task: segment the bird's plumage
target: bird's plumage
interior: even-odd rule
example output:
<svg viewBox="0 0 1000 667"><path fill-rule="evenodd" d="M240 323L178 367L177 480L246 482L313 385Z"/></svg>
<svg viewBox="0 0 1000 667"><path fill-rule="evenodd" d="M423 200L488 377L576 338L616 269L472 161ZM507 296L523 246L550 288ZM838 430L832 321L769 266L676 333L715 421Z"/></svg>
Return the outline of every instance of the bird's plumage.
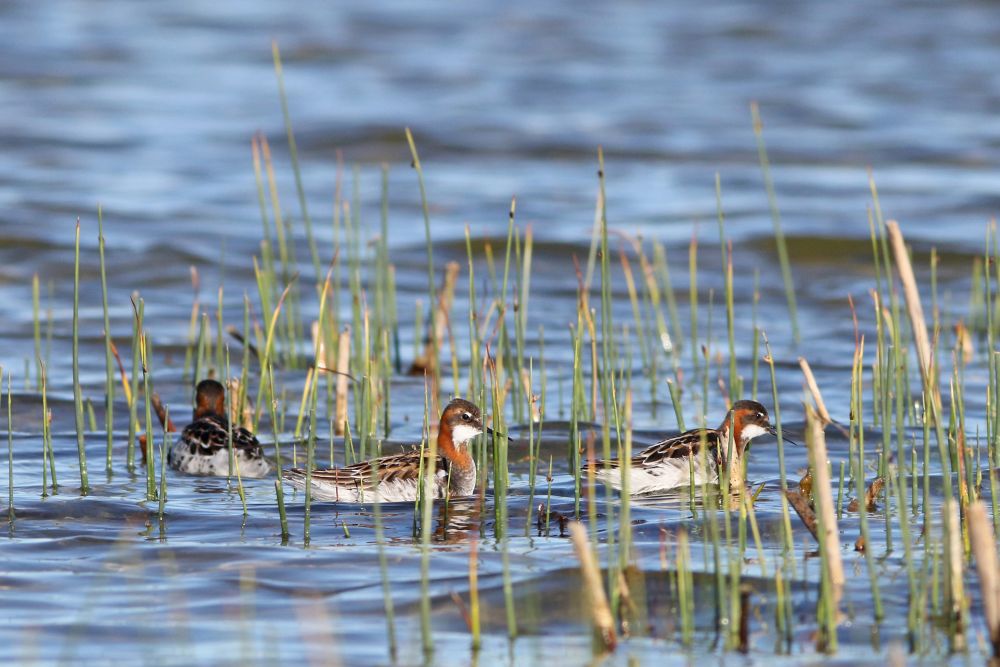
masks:
<svg viewBox="0 0 1000 667"><path fill-rule="evenodd" d="M230 466L229 435L230 426L228 419L222 415L223 411L224 388L213 380L206 380L198 385L196 406L193 421L183 429L180 439L172 446L168 454L168 464L173 468L185 473L197 475L220 476L236 475L238 470L240 477L255 478L267 476L274 470L273 464L264 456L263 449L254 435L247 429L237 426L232 427L233 462Z"/></svg>
<svg viewBox="0 0 1000 667"><path fill-rule="evenodd" d="M295 487L304 489L311 478L311 495L312 499L346 502L398 502L415 500L418 495L421 466L432 475L432 493L435 498L470 495L474 491L476 480L476 465L468 450L468 442L483 431L482 416L477 406L462 399L454 399L444 409L438 431L436 460L431 471L429 450L413 451L378 458L339 468L313 470L310 477L304 469L296 468L286 470L282 477Z"/></svg>
<svg viewBox="0 0 1000 667"><path fill-rule="evenodd" d="M693 480L696 485L716 482L727 459L732 455L731 480L735 480L741 460L752 439L766 433L774 433L763 405L754 401L739 401L734 404L719 427L715 429L693 429L650 446L629 460L629 492L637 494L668 490L688 485ZM617 489L622 487L621 459L597 460L584 466L584 470ZM728 437L732 428L733 438ZM703 455L702 447L708 447Z"/></svg>

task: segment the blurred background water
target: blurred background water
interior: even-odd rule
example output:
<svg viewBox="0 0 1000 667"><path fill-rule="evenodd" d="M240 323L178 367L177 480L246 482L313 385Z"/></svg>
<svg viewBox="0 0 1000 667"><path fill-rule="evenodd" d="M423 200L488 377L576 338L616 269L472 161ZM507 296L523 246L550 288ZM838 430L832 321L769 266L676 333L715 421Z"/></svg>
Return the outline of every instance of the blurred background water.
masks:
<svg viewBox="0 0 1000 667"><path fill-rule="evenodd" d="M576 309L572 256L586 257L596 195L597 146L605 150L609 224L613 230L666 242L678 295L687 295L687 244L694 233L702 242L701 299L721 291L714 179L720 177L728 235L735 240L739 367L748 373L753 271L760 271L760 317L770 327L787 419L793 428L802 420L798 354L811 359L835 417L847 421L853 330L847 295L870 311L869 168L887 216L899 219L924 282L931 245L941 254L940 288L953 319L963 314L971 267L1000 201L997 164L1000 160L1000 5L994 2L690 3L621 2L474 3L193 1L149 3L54 0L0 3L0 364L13 375L17 525L0 545L1 656L23 662L149 662L179 664L303 659L371 664L387 660L369 513L354 507L326 507L312 549L280 546L272 482L249 482L250 518L242 527L239 499L225 481L170 477L170 516L165 535L151 523L142 499L143 483L120 470L85 499L77 496L69 356L74 224L82 221L82 384L97 405L102 401L104 365L97 250L96 207L103 207L113 334L125 348L133 326L129 294L140 291L157 352L157 389L182 415L190 395L180 367L191 305L190 266L198 268L207 302L224 283L227 321L241 322L242 295L255 295L251 258L258 253L261 230L249 140L259 129L273 142L283 204L301 232L271 55L271 40L278 42L314 227L325 259L333 253L332 214L338 157L359 172L365 230L376 236L380 163L390 168L390 254L397 267L403 342L411 342L414 303L426 287L421 201L402 128L412 128L425 170L437 257L464 262L464 232L502 244L511 196L518 197L517 223L532 225L537 245L530 318L553 338L547 352L556 378L573 358L564 333ZM34 356L30 282L37 273L54 325L49 389L64 492L40 499L40 396L23 369ZM804 343L792 345L749 107L759 103L782 217L791 247ZM468 638L449 591L464 591L467 546L449 554L445 542L433 563L438 663L468 663ZM405 663L420 660L415 604L417 548L410 539L410 509L402 506L387 517ZM511 652L516 664L590 655L585 619L548 609ZM567 563L568 543L554 537L512 542L519 593L536 601L575 587L572 569L550 579L554 562ZM400 378L393 418L400 442L418 438L423 402L420 380ZM637 401L636 423L650 442L676 427L671 410ZM637 504L635 517L652 525L685 523L683 503ZM508 660L500 600L484 654L486 662ZM983 423L982 374L970 373L969 424ZM499 555L483 545L484 587L498 597ZM669 645L659 640L634 640L627 653L662 661ZM751 477L761 481L777 477L767 444L751 465ZM562 455L567 435L557 427L547 435L545 454ZM869 658L868 637L849 634L846 651ZM650 531L644 556L655 571L658 534ZM516 474L512 521L526 512ZM758 510L767 522L781 515L774 497ZM573 495L564 463L554 493ZM720 395L710 397L710 423L722 416ZM103 435L87 439L99 460ZM722 344L721 311L716 313L716 344ZM620 317L632 316L622 289ZM465 322L460 297L455 322Z"/></svg>

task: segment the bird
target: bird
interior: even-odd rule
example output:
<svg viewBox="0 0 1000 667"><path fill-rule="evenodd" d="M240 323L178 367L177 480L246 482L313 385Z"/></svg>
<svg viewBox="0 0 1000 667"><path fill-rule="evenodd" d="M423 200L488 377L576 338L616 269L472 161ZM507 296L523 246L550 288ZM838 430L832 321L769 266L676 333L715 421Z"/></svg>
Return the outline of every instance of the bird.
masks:
<svg viewBox="0 0 1000 667"><path fill-rule="evenodd" d="M178 471L193 475L222 476L239 473L243 478L262 478L274 471L274 465L264 456L262 447L254 435L247 429L233 425L231 429L234 463L231 471L229 446L230 426L225 407L225 387L213 379L205 379L196 386L196 403L193 413L193 421L183 429L180 439L172 446L168 454L168 465Z"/></svg>
<svg viewBox="0 0 1000 667"><path fill-rule="evenodd" d="M766 408L756 401L741 400L735 402L718 428L693 429L650 446L631 458L629 472L629 493L636 494L657 492L688 486L692 480L697 484L717 482L730 452L729 428L733 427L730 469L731 484L742 483L742 461L752 439L767 434L776 434L775 427L770 424ZM620 490L622 485L621 463L619 459L595 460L583 466L584 472L592 472L596 478ZM703 457L701 452L702 442L709 448Z"/></svg>
<svg viewBox="0 0 1000 667"><path fill-rule="evenodd" d="M433 497L466 496L473 494L477 478L476 463L469 450L469 444L473 438L490 429L484 427L480 409L475 404L460 398L455 398L449 402L442 412L437 438L437 457L433 473L429 473L429 450L413 450L401 454L385 456L343 467L313 470L311 474L311 498L315 500L355 503L376 502L411 502L417 499L422 456L425 474L433 474ZM307 485L307 472L300 468L291 468L283 472L283 478L297 488L305 489Z"/></svg>

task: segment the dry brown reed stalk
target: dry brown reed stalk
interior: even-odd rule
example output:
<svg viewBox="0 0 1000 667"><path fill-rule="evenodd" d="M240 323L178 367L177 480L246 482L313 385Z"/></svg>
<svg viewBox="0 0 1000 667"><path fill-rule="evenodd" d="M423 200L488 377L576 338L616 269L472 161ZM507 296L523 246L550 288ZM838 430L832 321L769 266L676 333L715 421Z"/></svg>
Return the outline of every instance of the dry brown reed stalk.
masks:
<svg viewBox="0 0 1000 667"><path fill-rule="evenodd" d="M151 405L156 413L161 425L169 432L176 432L177 430L172 421L167 414L164 406L158 394L154 392L151 396Z"/></svg>
<svg viewBox="0 0 1000 667"><path fill-rule="evenodd" d="M972 363L975 353L973 338L963 321L960 320L954 327L956 342L956 346L960 351L962 361L966 364Z"/></svg>
<svg viewBox="0 0 1000 667"><path fill-rule="evenodd" d="M970 533L972 552L976 560L984 613L994 657L1000 659L1000 566L997 556L995 536L983 502L978 500L973 502L967 507L966 516Z"/></svg>
<svg viewBox="0 0 1000 667"><path fill-rule="evenodd" d="M815 404L818 414L824 425L833 422L828 412L813 373L807 360L803 357L799 357L798 361L804 376L807 386Z"/></svg>
<svg viewBox="0 0 1000 667"><path fill-rule="evenodd" d="M962 541L962 534L958 503L954 498L950 498L945 501L943 508L948 525L946 530L948 571L947 576L951 621L948 625L953 629L950 637L952 649L958 651L965 649L965 638L963 616L965 605L962 568L964 555Z"/></svg>
<svg viewBox="0 0 1000 667"><path fill-rule="evenodd" d="M113 341L110 342L112 353L116 360L118 365L126 403L130 404L132 400L131 387L129 381L128 375L125 369L117 348Z"/></svg>
<svg viewBox="0 0 1000 667"><path fill-rule="evenodd" d="M345 664L332 631L338 625L336 617L331 617L324 599L315 593L293 598L293 607L298 621L297 625L306 658L305 663L311 665L336 666Z"/></svg>
<svg viewBox="0 0 1000 667"><path fill-rule="evenodd" d="M327 349L325 338L320 336L319 321L313 321L311 325L311 336L313 348L317 350L316 355L315 364L318 369L325 371L336 369L336 362L333 356L332 351Z"/></svg>
<svg viewBox="0 0 1000 667"><path fill-rule="evenodd" d="M931 388L935 404L940 408L941 402L940 391L934 379L932 350L927 331L927 327L912 267L902 234L896 221L890 220L886 224L896 264L904 290L904 294L917 352L920 369L925 385ZM936 413L940 416L940 410Z"/></svg>
<svg viewBox="0 0 1000 667"><path fill-rule="evenodd" d="M347 419L347 393L348 387L351 333L350 327L346 327L339 333L336 366L337 373L336 386L335 417L335 434L344 436Z"/></svg>
<svg viewBox="0 0 1000 667"><path fill-rule="evenodd" d="M419 358L414 360L411 369L411 374L421 374L426 371L430 372L440 360L434 358L434 340L438 341L438 345L445 340L460 266L457 262L449 262L446 266L443 288L438 293L437 307L434 312L433 324L434 328L433 336L428 337L423 353Z"/></svg>
<svg viewBox="0 0 1000 667"><path fill-rule="evenodd" d="M806 410L807 445L814 477L813 491L822 522L822 533L819 537L823 542L826 563L834 599L834 608L838 607L843 586L845 581L841 556L838 530L829 469L827 463L827 452L822 424L819 418L811 407L807 405Z"/></svg>
<svg viewBox="0 0 1000 667"><path fill-rule="evenodd" d="M160 423L166 432L177 432L177 429L167 413L162 401L157 393L153 392L150 398L150 403L157 416ZM139 434L138 439L143 462L147 457L147 434Z"/></svg>
<svg viewBox="0 0 1000 667"><path fill-rule="evenodd" d="M521 368L521 380L523 389L529 400L530 406L530 417L532 422L539 422L541 418L539 402L539 396L531 393L531 378L528 368Z"/></svg>
<svg viewBox="0 0 1000 667"><path fill-rule="evenodd" d="M601 574L590 547L586 529L579 522L571 522L569 526L570 535L580 564L584 588L586 592L595 629L607 651L613 651L617 645L617 641L613 618L603 586Z"/></svg>
<svg viewBox="0 0 1000 667"><path fill-rule="evenodd" d="M229 419L234 425L238 425L251 431L253 430L253 424L254 410L248 395L241 408L236 397L240 396L241 386L241 380L237 377L233 377L228 380L227 390L234 400L229 401L230 407L230 412Z"/></svg>
<svg viewBox="0 0 1000 667"><path fill-rule="evenodd" d="M241 332L232 325L226 326L226 333L243 346L245 346L254 357L258 359L261 357L256 345L253 342L246 340ZM254 319L254 328L259 330L259 323Z"/></svg>

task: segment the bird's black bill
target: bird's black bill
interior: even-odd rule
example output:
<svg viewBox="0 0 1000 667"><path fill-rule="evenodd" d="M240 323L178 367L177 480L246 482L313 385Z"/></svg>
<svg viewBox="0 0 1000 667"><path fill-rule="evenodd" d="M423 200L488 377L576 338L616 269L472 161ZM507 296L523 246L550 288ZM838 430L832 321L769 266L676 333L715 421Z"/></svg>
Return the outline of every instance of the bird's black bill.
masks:
<svg viewBox="0 0 1000 667"><path fill-rule="evenodd" d="M796 446L801 446L800 444L793 440L787 437L782 434L782 441L790 443ZM775 427L771 426L768 430L769 433L777 437L778 435L777 431Z"/></svg>
<svg viewBox="0 0 1000 667"><path fill-rule="evenodd" d="M513 441L513 439L510 435L498 432L487 426L485 429L486 434L492 437L497 436L502 438L506 438L509 441Z"/></svg>

